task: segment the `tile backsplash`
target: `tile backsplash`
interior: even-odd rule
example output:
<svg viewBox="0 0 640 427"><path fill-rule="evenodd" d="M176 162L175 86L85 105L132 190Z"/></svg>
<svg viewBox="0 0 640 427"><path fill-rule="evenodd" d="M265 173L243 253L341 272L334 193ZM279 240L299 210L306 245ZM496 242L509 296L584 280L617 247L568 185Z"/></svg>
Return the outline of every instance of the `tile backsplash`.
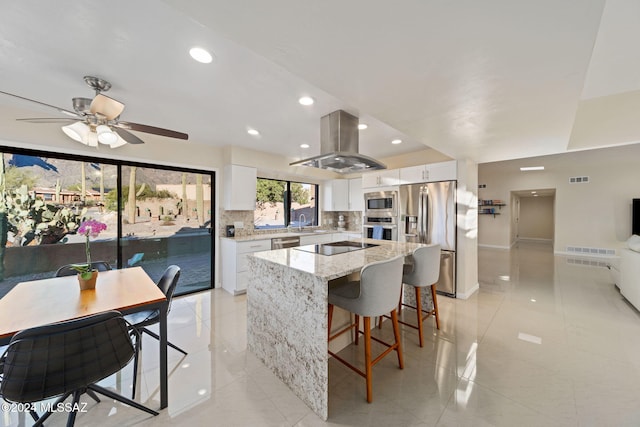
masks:
<svg viewBox="0 0 640 427"><path fill-rule="evenodd" d="M268 229L262 230L258 229L254 229L254 211L231 211L220 209L219 236L226 236L226 225L233 225L238 222L242 223L244 227L235 229L235 236L240 237L258 234L272 234L278 230ZM321 213L322 225L314 228L319 228L331 230L335 230L338 226L339 215L343 215L345 222L345 229L349 231L360 232L362 224L362 212L339 212L325 211Z"/></svg>

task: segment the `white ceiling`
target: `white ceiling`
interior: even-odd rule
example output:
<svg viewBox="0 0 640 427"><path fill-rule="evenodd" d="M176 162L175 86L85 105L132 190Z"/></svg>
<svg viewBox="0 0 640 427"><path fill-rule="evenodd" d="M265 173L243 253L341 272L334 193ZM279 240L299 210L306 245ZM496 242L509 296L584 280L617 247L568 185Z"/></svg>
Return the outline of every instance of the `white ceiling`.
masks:
<svg viewBox="0 0 640 427"><path fill-rule="evenodd" d="M394 2L363 0L289 0L197 1L167 0L52 2L31 0L5 3L0 14L0 90L72 110L71 97L94 95L81 78L88 74L108 79L114 86L107 94L127 105L121 119L187 132L192 143L220 146L233 145L300 159L319 154L319 117L343 108L370 126L360 136L360 152L378 159L431 147L454 158L469 158L482 162L521 158L640 141L640 122L633 107L640 106L640 3L635 0L541 0L537 2L408 0ZM35 127L60 135L59 125L14 122L15 117L56 117L55 112L0 94L0 138L32 141ZM205 47L216 56L212 64L198 64L187 55L192 45ZM134 148L147 151L159 137L138 133L148 144ZM309 108L296 103L301 95L311 95L317 102ZM250 126L262 132L258 139L245 133ZM405 141L399 145L389 144L396 137ZM312 146L305 151L298 146L304 142Z"/></svg>

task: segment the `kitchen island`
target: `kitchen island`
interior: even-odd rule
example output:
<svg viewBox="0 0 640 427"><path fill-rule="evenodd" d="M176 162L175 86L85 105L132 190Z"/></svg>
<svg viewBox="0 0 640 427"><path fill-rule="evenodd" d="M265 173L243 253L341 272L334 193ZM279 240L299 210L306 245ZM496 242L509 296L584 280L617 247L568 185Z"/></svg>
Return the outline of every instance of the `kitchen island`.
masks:
<svg viewBox="0 0 640 427"><path fill-rule="evenodd" d="M421 244L364 239L357 239L359 243L377 245L372 247L328 256L308 251L311 247L289 248L254 253L249 258L250 276L247 291L247 348L278 376L300 398L325 421L328 416L328 318L328 289L330 282L360 271L363 266L372 262L390 259L398 255L409 255Z"/></svg>

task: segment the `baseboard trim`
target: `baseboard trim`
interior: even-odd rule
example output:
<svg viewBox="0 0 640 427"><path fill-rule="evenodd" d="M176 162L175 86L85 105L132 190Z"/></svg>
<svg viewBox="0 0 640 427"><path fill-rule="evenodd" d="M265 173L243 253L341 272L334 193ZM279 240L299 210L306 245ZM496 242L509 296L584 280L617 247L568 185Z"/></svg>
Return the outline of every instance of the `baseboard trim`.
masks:
<svg viewBox="0 0 640 427"><path fill-rule="evenodd" d="M510 248L510 246L492 245L482 244L478 244L478 247L486 248L497 249L509 250Z"/></svg>
<svg viewBox="0 0 640 427"><path fill-rule="evenodd" d="M463 292L456 292L456 298L462 299L465 300L469 298L475 293L479 290L479 283L476 283L471 289L466 292L462 293Z"/></svg>

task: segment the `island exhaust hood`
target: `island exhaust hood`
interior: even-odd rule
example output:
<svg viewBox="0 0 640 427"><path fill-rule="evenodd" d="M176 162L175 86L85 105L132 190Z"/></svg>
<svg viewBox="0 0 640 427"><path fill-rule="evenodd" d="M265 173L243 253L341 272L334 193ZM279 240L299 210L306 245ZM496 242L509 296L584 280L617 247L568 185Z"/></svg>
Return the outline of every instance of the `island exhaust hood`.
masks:
<svg viewBox="0 0 640 427"><path fill-rule="evenodd" d="M337 110L321 118L320 155L291 163L290 166L301 165L324 169L343 174L382 169L386 169L385 165L372 158L358 153L359 141L358 118L342 110Z"/></svg>

